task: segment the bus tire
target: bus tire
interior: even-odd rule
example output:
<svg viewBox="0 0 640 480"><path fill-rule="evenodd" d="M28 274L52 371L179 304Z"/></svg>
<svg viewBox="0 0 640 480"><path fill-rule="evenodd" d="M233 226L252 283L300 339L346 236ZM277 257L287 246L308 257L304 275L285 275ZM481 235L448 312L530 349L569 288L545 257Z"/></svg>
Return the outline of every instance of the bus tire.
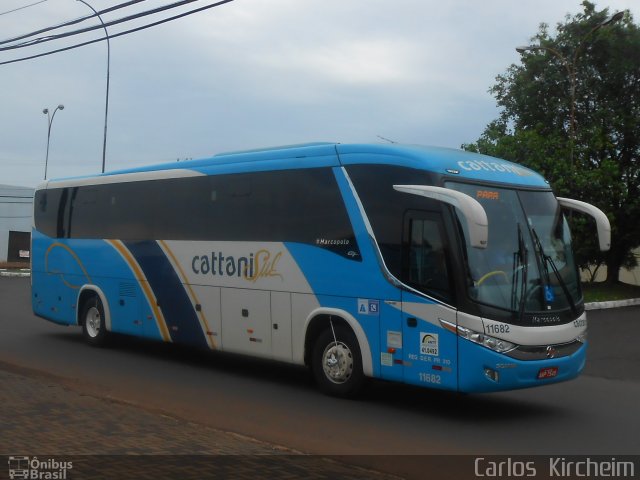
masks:
<svg viewBox="0 0 640 480"><path fill-rule="evenodd" d="M317 385L326 394L339 397L354 397L362 388L365 378L363 372L361 355L357 340L353 332L347 327L343 325L335 325L333 330L329 328L323 331L315 342L312 357L312 368Z"/></svg>
<svg viewBox="0 0 640 480"><path fill-rule="evenodd" d="M82 307L80 319L82 323L83 335L88 344L95 346L102 346L106 344L108 333L106 329L104 309L102 302L98 295L93 295L84 302Z"/></svg>

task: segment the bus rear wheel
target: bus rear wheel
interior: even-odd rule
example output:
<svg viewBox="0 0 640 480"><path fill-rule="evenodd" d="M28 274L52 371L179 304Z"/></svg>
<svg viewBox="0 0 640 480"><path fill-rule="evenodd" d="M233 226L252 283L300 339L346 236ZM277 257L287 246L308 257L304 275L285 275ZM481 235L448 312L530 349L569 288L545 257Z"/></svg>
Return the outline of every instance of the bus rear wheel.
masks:
<svg viewBox="0 0 640 480"><path fill-rule="evenodd" d="M84 302L81 312L81 318L83 330L83 336L88 343L95 346L102 346L106 343L108 335L105 325L105 316L102 302L97 295L94 295Z"/></svg>
<svg viewBox="0 0 640 480"><path fill-rule="evenodd" d="M361 390L365 379L362 369L362 362L357 340L352 331L343 325L335 325L333 329L328 327L318 338L313 349L312 366L314 376L319 387L324 393L334 396L343 397L353 397Z"/></svg>

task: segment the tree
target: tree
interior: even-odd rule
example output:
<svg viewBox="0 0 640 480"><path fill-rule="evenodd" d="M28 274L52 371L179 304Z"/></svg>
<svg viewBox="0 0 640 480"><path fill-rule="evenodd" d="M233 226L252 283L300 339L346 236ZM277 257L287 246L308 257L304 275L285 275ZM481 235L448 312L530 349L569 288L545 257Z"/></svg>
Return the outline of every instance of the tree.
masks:
<svg viewBox="0 0 640 480"><path fill-rule="evenodd" d="M542 23L531 43L537 47L522 50L520 65L512 64L490 90L501 109L500 116L489 124L475 143L463 145L465 149L503 158L518 162L543 173L558 195L581 199L598 206L606 213L612 223L612 245L609 252L599 252L593 226L580 216L572 216L571 221L575 239L577 260L580 266L607 264L607 282L617 282L620 268L636 266L632 250L640 245L640 31L628 10L620 21L604 25L609 15L608 9L596 12L594 4L584 0L582 13L565 17L564 22L558 24L554 35L550 34L548 25Z"/></svg>

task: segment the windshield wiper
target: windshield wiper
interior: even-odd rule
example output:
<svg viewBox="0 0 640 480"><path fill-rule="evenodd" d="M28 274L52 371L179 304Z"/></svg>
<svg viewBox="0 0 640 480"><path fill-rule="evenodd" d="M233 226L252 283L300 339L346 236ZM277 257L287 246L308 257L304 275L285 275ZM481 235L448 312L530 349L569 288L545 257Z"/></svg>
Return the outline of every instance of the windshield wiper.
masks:
<svg viewBox="0 0 640 480"><path fill-rule="evenodd" d="M543 294L545 301L549 302L554 300L548 298L546 288L552 288L549 276L549 271L547 265L550 265L574 314L577 314L577 309L574 301L565 282L560 273L552 257L548 255L544 252L543 246L533 226L531 229L533 236L535 247L542 261L546 284L542 290L545 290Z"/></svg>
<svg viewBox="0 0 640 480"><path fill-rule="evenodd" d="M512 286L512 309L515 311L518 285L518 269L522 268L522 279L521 294L518 303L519 321L522 322L524 314L525 302L526 298L528 270L528 251L525 244L521 226L518 222L518 251L514 252L514 256L512 277L514 280Z"/></svg>

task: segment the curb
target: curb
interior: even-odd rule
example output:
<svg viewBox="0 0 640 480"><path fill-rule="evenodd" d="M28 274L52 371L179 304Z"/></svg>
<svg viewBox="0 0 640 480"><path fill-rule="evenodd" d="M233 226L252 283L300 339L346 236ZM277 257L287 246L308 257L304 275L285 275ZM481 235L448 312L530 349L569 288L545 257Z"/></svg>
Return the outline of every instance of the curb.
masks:
<svg viewBox="0 0 640 480"><path fill-rule="evenodd" d="M598 310L616 308L640 305L640 298L636 298L634 299L630 299L611 301L599 302L585 303L585 310Z"/></svg>
<svg viewBox="0 0 640 480"><path fill-rule="evenodd" d="M28 270L9 270L4 269L0 270L0 277L29 277L30 275L30 271Z"/></svg>

